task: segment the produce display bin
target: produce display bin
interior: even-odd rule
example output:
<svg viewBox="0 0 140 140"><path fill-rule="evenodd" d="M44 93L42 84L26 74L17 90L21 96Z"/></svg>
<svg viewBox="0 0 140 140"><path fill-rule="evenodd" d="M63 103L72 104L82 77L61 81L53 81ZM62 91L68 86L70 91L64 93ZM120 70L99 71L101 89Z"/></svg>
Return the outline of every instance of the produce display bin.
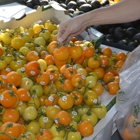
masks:
<svg viewBox="0 0 140 140"><path fill-rule="evenodd" d="M3 17L3 20L1 16L0 17L0 29L11 28L13 29L19 26L28 27L29 27L34 23L36 22L41 23L45 22L47 20L51 20L56 23L58 24L62 22L63 21L68 20L70 17L65 14L63 10L57 10L53 8L49 5L46 5L48 6L38 8L37 10L29 9L26 6L22 9L18 11L19 12L18 16L12 17L5 21ZM104 93L102 95L99 99L105 106L106 104L107 110L108 111L106 115L106 116L97 123L94 128L94 132L91 136L83 138L83 140L111 140L111 136L114 132L116 128L114 123L114 117L117 112L116 105L115 106L116 101L116 97L112 95L108 95L110 94L106 91L104 91ZM13 3L11 5L17 6L17 5L22 7L24 6L17 3ZM116 52L121 50L114 48L113 48L111 49ZM101 48L107 46L105 45L100 45ZM14 7L13 11L14 9L16 10ZM15 11L16 14L17 11ZM17 18L14 17L19 17Z"/></svg>

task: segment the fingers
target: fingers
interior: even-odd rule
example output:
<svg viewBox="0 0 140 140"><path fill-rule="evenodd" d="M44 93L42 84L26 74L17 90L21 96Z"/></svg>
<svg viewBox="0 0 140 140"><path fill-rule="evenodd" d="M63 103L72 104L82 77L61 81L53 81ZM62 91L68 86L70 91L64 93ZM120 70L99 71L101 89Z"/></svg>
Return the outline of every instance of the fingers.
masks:
<svg viewBox="0 0 140 140"><path fill-rule="evenodd" d="M64 40L62 36L65 31L60 25L58 32L58 36L57 34L58 40L59 42L63 42Z"/></svg>

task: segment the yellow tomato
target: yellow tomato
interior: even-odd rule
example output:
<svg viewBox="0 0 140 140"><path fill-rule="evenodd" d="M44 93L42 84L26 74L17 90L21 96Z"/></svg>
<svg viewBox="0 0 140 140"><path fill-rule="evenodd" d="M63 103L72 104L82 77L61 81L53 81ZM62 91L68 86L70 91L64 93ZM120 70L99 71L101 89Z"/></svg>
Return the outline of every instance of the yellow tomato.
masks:
<svg viewBox="0 0 140 140"><path fill-rule="evenodd" d="M14 37L11 41L11 45L13 48L18 50L19 49L23 46L24 46L25 42L23 38L19 37Z"/></svg>

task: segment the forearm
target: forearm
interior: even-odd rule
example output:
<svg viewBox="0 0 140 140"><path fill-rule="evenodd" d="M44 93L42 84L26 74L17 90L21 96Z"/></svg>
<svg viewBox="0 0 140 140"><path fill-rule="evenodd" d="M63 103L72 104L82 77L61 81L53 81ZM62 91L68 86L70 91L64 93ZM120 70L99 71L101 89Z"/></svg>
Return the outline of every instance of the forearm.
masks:
<svg viewBox="0 0 140 140"><path fill-rule="evenodd" d="M84 26L98 25L109 24L121 23L130 22L135 20L140 19L140 13L139 15L140 7L140 0L122 0L122 1L116 4L111 6L105 7L95 10L92 11L84 14L79 17L81 21L81 22L85 23Z"/></svg>

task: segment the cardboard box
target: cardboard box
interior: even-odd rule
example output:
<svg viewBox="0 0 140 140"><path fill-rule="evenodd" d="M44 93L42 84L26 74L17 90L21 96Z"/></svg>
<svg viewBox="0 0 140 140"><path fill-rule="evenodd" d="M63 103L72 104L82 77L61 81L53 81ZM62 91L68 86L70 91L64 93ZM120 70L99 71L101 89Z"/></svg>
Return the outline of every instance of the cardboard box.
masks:
<svg viewBox="0 0 140 140"><path fill-rule="evenodd" d="M70 19L70 17L69 16L65 14L63 10L57 10L53 8L49 5L45 6L47 7L41 7L36 10L28 9L28 12L25 10L27 7L25 7L24 15L23 12L20 15L20 10L18 16L12 17L8 21L6 20L1 20L0 23L0 29L11 28L13 29L19 26L27 27L31 27L32 24L36 22L43 23L47 20L49 19L58 24L62 22L63 21ZM114 117L117 112L117 110L115 106L115 96L110 95L106 92L108 91L104 91L103 95L99 98L103 104L107 106L108 111L106 116L97 123L94 128L94 132L91 136L83 138L83 140L111 140L112 131L113 125ZM83 32L81 35L81 37L86 38L88 38L89 32L87 35L87 32ZM17 5L22 6L17 3L13 3L12 5ZM99 46L102 47L106 47L103 45ZM19 18L14 18L17 17Z"/></svg>

